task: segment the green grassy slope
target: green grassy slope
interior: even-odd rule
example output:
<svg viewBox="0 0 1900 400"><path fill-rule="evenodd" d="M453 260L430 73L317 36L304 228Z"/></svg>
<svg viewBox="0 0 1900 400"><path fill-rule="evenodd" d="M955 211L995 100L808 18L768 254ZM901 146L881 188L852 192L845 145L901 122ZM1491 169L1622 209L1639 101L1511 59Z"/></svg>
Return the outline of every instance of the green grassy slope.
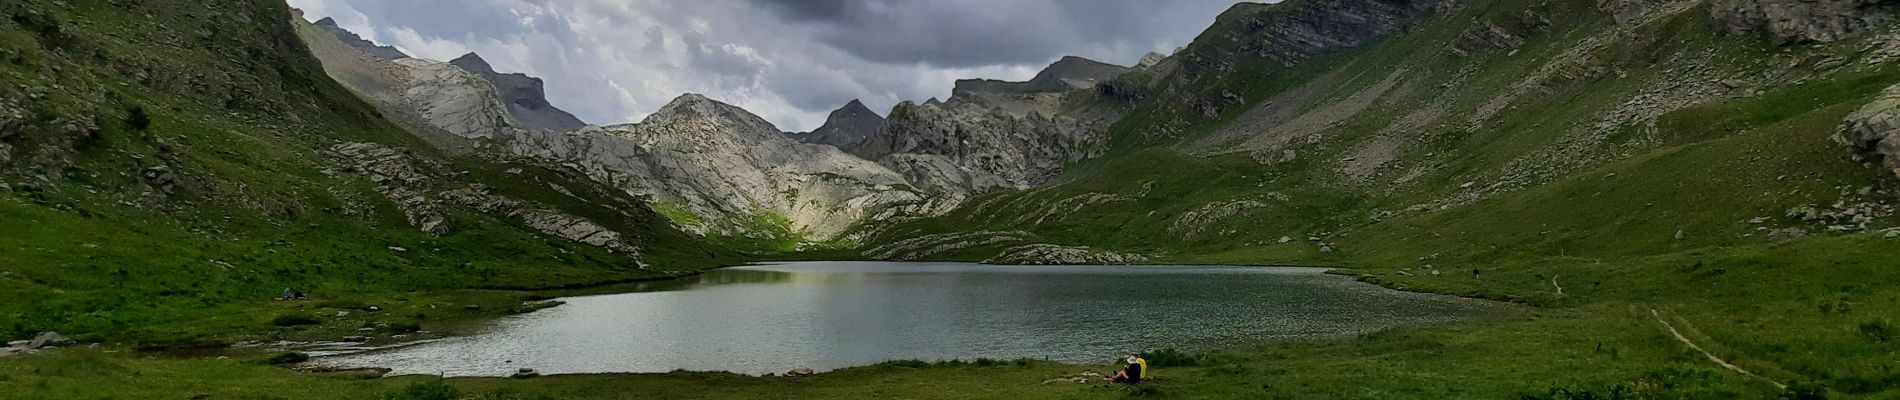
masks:
<svg viewBox="0 0 1900 400"><path fill-rule="evenodd" d="M1861 63L1867 38L1817 46L1775 47L1754 36L1722 33L1699 7L1623 33L1591 0L1491 0L1433 14L1396 36L1288 66L1220 59L1254 6L1237 7L1188 51L1209 57L1201 75L1155 77L1115 130L1111 155L1074 166L1060 186L982 196L948 215L884 227L871 245L936 233L1023 230L1036 241L1156 254L1156 262L1328 265L1382 286L1521 302L1523 310L1455 324L1401 328L1347 339L1276 343L1158 361L1159 380L1131 389L1050 380L1107 367L1040 363L884 364L801 378L688 373L496 379L368 378L360 374L299 373L263 364L261 354L228 359L148 357L111 348L0 360L0 397L47 398L516 398L1513 398L1532 399L1889 398L1900 396L1900 336L1893 326L1900 290L1891 215L1867 220L1868 230L1829 232L1844 219L1790 217L1790 209L1889 204L1900 185L1886 172L1855 162L1831 137L1842 117L1900 78L1900 67ZM454 233L437 239L418 234L359 177L324 175L317 150L333 139L372 140L420 149L323 79L297 78L287 105L253 106L144 86L108 69L116 63L70 61L85 54L143 54L126 48L74 52L61 46L126 46L196 37L197 27L178 25L141 38L144 26L94 3L28 2L73 26L82 41L46 33L42 17L14 17L5 26L8 79L100 83L97 91L61 91L41 102L36 127L70 115L103 115L98 138L35 133L6 165L15 185L0 195L0 215L24 233L0 235L0 260L23 260L0 271L0 301L17 335L43 328L160 338L190 332L266 332L265 336L324 335L374 325L454 330L460 320L519 305L521 292L451 289L543 287L644 276L624 270L623 258L519 232L510 221L459 212ZM1244 153L1196 154L1194 141L1220 133L1263 103L1326 113L1396 75L1399 88L1293 147L1299 156L1266 164ZM1744 81L1703 100L1604 128L1601 138L1578 133L1637 98L1657 99L1656 82L1695 79L1680 91L1707 90L1710 77ZM473 179L589 217L622 199L565 200L491 166L457 162ZM731 257L664 228L649 239L649 262L690 266ZM1393 165L1362 180L1341 176L1342 161L1395 131L1407 135ZM1483 22L1523 35L1518 47L1456 54L1447 48ZM194 71L247 71L240 76L276 76L186 45L161 60ZM146 196L134 173L160 159L188 178L176 196ZM341 295L341 300L297 305L258 300L289 284ZM194 20L212 6L147 0L159 20ZM1091 194L1114 194L1128 200L1048 215L1048 205ZM76 160L44 184L39 148L66 149ZM1182 218L1234 200L1258 203L1207 223L1181 224ZM267 324L279 314L325 316L322 327L275 330ZM150 134L129 128L127 107L155 104ZM1547 78L1502 108L1489 107L1530 75ZM934 257L981 261L1002 249L976 247ZM372 304L390 311L330 322L328 314ZM1208 99L1236 99L1209 117L1191 106ZM1440 110L1412 129L1389 129L1421 110ZM532 167L529 174L573 189L587 186ZM258 14L282 11L278 5L219 5ZM1817 68L1812 59L1846 58L1843 68ZM115 94L127 98L63 99L73 93ZM1580 62L1549 67L1550 60L1578 55ZM339 211L368 203L368 217ZM219 22L219 33L250 24ZM1724 369L1711 355L1753 375ZM290 67L290 77L321 76Z"/></svg>
<svg viewBox="0 0 1900 400"><path fill-rule="evenodd" d="M1708 350L1773 381L1845 396L1894 396L1900 377L1889 365L1897 350L1889 335L1900 265L1881 255L1900 243L1882 232L1896 223L1886 212L1872 214L1864 231L1846 217L1798 218L1791 209L1890 208L1900 185L1886 172L1851 159L1849 149L1831 140L1842 118L1900 79L1900 67L1863 62L1869 39L1779 48L1752 35L1724 33L1700 6L1618 34L1616 24L1592 2L1496 0L1432 15L1403 34L1287 67L1228 61L1232 72L1153 84L1162 101L1145 103L1114 129L1122 147L1108 157L1077 165L1066 183L1044 189L987 195L944 217L911 222L880 231L871 246L926 234L983 230L1028 231L1035 241L1155 254L1155 262L1326 265L1386 286L1510 300L1545 307L1545 319L1420 332L1435 341L1481 344L1503 354L1482 354L1475 348L1425 351L1416 357L1392 343L1418 344L1416 338L1292 347L1246 357L1296 357L1255 363L1300 365L1277 370L1309 385L1324 375L1356 370L1396 382L1361 383L1365 392L1337 391L1314 397L1423 398L1553 393L1677 385L1656 379L1695 379L1639 398L1763 397L1780 389L1716 367L1669 336L1648 310L1654 308ZM1190 155L1191 143L1238 122L1253 107L1288 101L1287 93L1310 90L1294 107L1303 113L1326 112L1392 75L1414 89L1383 92L1377 103L1292 146L1299 157L1265 164L1240 154ZM1339 169L1365 147L1397 131L1403 144L1392 166L1364 180L1348 179ZM1526 38L1518 48L1448 52L1470 28L1489 22ZM1089 194L1111 194L1133 199L1024 224L1019 217L1043 213L1047 205ZM1241 199L1260 203L1199 229L1170 229L1197 210ZM1246 100L1210 119L1183 107L1182 96L1220 96L1225 92ZM1633 98L1654 102L1666 112L1593 130L1595 122L1629 109ZM1475 123L1467 122L1517 84L1542 75L1541 86ZM1692 103L1671 103L1656 91L1670 80L1697 80L1674 90L1716 90ZM1620 358L1589 364L1594 340L1625 341ZM1457 383L1420 379L1433 358L1471 370L1438 373ZM983 260L1003 249L988 247L935 255L939 259ZM1299 356L1340 357L1343 353L1383 359L1365 364L1312 362ZM1441 115L1422 125L1399 130L1401 122L1433 108ZM1219 46L1221 24L1193 46ZM1546 344L1528 335L1581 335ZM1354 382L1334 381L1314 387L1338 390ZM1552 59L1581 60L1552 69ZM1812 65L1842 59L1846 67ZM1740 81L1716 86L1709 77ZM1206 385L1233 384L1210 376Z"/></svg>
<svg viewBox="0 0 1900 400"><path fill-rule="evenodd" d="M288 26L288 7L272 1L26 1L0 4L0 101L25 113L4 137L11 155L0 166L0 220L9 226L0 235L0 337L19 339L44 331L151 344L221 342L251 338L324 334L321 328L280 329L269 324L277 313L322 313L374 304L389 311L327 322L323 327L346 331L380 322L434 329L444 316L482 312L443 312L431 317L408 311L437 305L488 304L487 313L504 312L526 294L462 289L559 287L646 278L740 261L741 257L681 233L638 200L563 172L524 165L498 165L437 155L326 77ZM325 154L330 145L344 142L378 142L448 166L444 187L481 183L502 194L546 205L634 236L653 272L638 270L634 258L535 232L516 219L451 208L448 235L424 235L364 176ZM323 304L279 304L268 300L286 286L313 293ZM154 167L176 176L172 193L162 191Z"/></svg>

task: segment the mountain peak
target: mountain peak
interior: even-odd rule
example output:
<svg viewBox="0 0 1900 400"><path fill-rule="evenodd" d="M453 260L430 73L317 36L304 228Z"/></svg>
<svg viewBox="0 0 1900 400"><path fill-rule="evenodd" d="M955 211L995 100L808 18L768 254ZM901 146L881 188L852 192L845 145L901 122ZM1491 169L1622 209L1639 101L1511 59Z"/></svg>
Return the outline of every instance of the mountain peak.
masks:
<svg viewBox="0 0 1900 400"><path fill-rule="evenodd" d="M475 52L470 52L449 62L451 64L469 71L479 73L495 73L493 66Z"/></svg>
<svg viewBox="0 0 1900 400"><path fill-rule="evenodd" d="M682 94L671 101L663 108L669 108L677 106L692 106L701 105L709 103L719 103L701 94L688 92Z"/></svg>
<svg viewBox="0 0 1900 400"><path fill-rule="evenodd" d="M884 117L878 115L859 100L854 99L842 107L830 113L824 125L806 135L800 135L795 137L808 143L826 144L842 148L849 148L871 136L884 123Z"/></svg>
<svg viewBox="0 0 1900 400"><path fill-rule="evenodd" d="M953 90L953 101L960 94L991 93L1020 93L1063 92L1088 88L1126 72L1130 69L1077 56L1065 56L1052 63L1030 80L1025 82L1012 82L984 79L967 79L957 81Z"/></svg>
<svg viewBox="0 0 1900 400"><path fill-rule="evenodd" d="M742 108L713 100L701 94L687 93L679 96L626 131L636 136L645 136L653 138L670 138L664 140L718 140L735 139L746 142L761 142L784 134L773 125L760 117Z"/></svg>
<svg viewBox="0 0 1900 400"><path fill-rule="evenodd" d="M477 53L471 52L450 61L452 65L480 76L494 85L507 103L512 114L526 127L561 132L573 131L586 126L586 123L569 113L553 105L546 99L545 84L541 79L520 73L498 73L490 63Z"/></svg>
<svg viewBox="0 0 1900 400"><path fill-rule="evenodd" d="M410 58L409 56L392 46L383 46L368 40L353 32L339 26L335 19L327 17L314 22L314 25L326 32L344 44L356 49L378 59L391 60Z"/></svg>
<svg viewBox="0 0 1900 400"><path fill-rule="evenodd" d="M650 123L670 121L682 118L710 118L732 113L736 111L750 115L750 113L742 109L713 100L701 94L695 93L683 93L647 117L643 123Z"/></svg>
<svg viewBox="0 0 1900 400"><path fill-rule="evenodd" d="M1064 56L1057 61L1051 64L1049 68L1054 68L1058 66L1067 65L1096 66L1103 66L1120 67L1111 64L1090 59L1083 57L1070 55Z"/></svg>

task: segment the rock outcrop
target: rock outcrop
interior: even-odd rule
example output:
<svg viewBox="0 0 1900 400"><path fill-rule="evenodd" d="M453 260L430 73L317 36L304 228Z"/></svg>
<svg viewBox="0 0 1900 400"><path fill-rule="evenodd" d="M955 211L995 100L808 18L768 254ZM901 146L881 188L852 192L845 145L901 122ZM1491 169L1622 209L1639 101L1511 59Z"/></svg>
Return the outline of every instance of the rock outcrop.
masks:
<svg viewBox="0 0 1900 400"><path fill-rule="evenodd" d="M392 46L379 45L371 41L364 39L355 33L340 27L333 18L324 18L314 23L317 27L330 34L343 43L364 53L382 60L392 60L410 58L410 56Z"/></svg>
<svg viewBox="0 0 1900 400"><path fill-rule="evenodd" d="M1016 231L1003 232L995 231L934 234L914 237L871 248L865 251L864 255L873 259L884 260L911 261L927 259L941 255L968 249L992 246L1016 246L1026 243L1033 235L1026 232Z"/></svg>
<svg viewBox="0 0 1900 400"><path fill-rule="evenodd" d="M1024 265L1123 265L1140 263L1152 258L1146 255L1099 250L1082 246L1066 246L1050 244L1027 244L1006 249L993 258L982 261L987 264Z"/></svg>
<svg viewBox="0 0 1900 400"><path fill-rule="evenodd" d="M430 235L439 235L447 232L446 218L439 204L429 193L432 179L421 172L408 156L394 149L374 143L344 143L332 147L331 151L335 157L366 175L373 182L377 184L377 190L398 207L411 225Z"/></svg>
<svg viewBox="0 0 1900 400"><path fill-rule="evenodd" d="M1522 46L1529 36L1541 33L1549 27L1551 22L1541 14L1528 11L1513 19L1487 21L1471 28L1460 35L1452 44L1451 51L1461 55L1471 55L1487 51L1502 50L1514 50Z"/></svg>
<svg viewBox="0 0 1900 400"><path fill-rule="evenodd" d="M1895 20L1900 11L1900 1L1890 0L1711 0L1710 7L1712 17L1731 31L1742 32L1757 31L1769 33L1778 44L1783 44L1836 41L1882 26Z"/></svg>
<svg viewBox="0 0 1900 400"><path fill-rule="evenodd" d="M1613 19L1618 25L1627 27L1642 25L1660 14L1672 14L1674 9L1681 8L1700 3L1700 0L1597 0L1598 9L1611 15Z"/></svg>
<svg viewBox="0 0 1900 400"><path fill-rule="evenodd" d="M1877 99L1848 116L1841 127L1838 138L1851 146L1861 156L1881 164L1900 176L1900 85L1889 88Z"/></svg>
<svg viewBox="0 0 1900 400"><path fill-rule="evenodd" d="M450 232L445 210L454 207L466 207L492 216L515 219L540 233L618 252L638 255L639 249L627 236L582 218L568 215L545 206L492 193L488 187L480 185L457 186L454 181L436 177L441 167L380 144L359 142L339 144L331 148L332 155L377 184L377 190L397 206L413 226L430 235L441 235Z"/></svg>
<svg viewBox="0 0 1900 400"><path fill-rule="evenodd" d="M576 130L588 125L573 115L551 104L546 98L544 80L519 73L499 73L485 60L475 53L470 53L449 62L450 64L475 74L492 83L501 99L507 107L511 116L522 126L531 129L539 129L560 132L566 132Z"/></svg>
<svg viewBox="0 0 1900 400"><path fill-rule="evenodd" d="M1141 70L1145 71L1153 68L1158 65L1167 58L1167 55L1156 52L1149 52L1142 57L1134 68L1137 70Z"/></svg>
<svg viewBox="0 0 1900 400"><path fill-rule="evenodd" d="M886 120L877 114L858 100L853 100L844 106L830 113L825 124L810 133L789 133L788 136L802 142L829 145L843 149L853 147L870 137Z"/></svg>
<svg viewBox="0 0 1900 400"><path fill-rule="evenodd" d="M621 234L593 222L519 200L494 194L486 186L474 185L469 187L439 193L440 197L449 202L473 208L490 214L517 218L529 227L545 234L615 251L627 253L638 253L639 249Z"/></svg>

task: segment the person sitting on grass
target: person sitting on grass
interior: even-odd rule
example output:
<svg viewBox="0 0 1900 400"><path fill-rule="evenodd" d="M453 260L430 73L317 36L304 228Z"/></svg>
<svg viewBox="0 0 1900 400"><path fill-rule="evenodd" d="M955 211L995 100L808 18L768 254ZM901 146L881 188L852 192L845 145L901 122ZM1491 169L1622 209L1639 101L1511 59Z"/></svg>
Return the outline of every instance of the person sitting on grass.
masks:
<svg viewBox="0 0 1900 400"><path fill-rule="evenodd" d="M1131 355L1126 358L1127 365L1108 379L1114 383L1137 384L1148 374L1147 361L1138 354Z"/></svg>

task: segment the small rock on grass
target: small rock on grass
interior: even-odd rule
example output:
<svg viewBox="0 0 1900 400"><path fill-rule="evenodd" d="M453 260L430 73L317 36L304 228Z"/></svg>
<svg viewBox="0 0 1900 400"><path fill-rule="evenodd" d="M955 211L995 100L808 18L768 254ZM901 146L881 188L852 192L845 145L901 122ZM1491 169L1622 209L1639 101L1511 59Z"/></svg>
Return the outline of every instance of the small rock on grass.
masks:
<svg viewBox="0 0 1900 400"><path fill-rule="evenodd" d="M28 348L41 348L49 346L60 346L73 344L75 342L55 332L45 332L38 335L28 343Z"/></svg>

